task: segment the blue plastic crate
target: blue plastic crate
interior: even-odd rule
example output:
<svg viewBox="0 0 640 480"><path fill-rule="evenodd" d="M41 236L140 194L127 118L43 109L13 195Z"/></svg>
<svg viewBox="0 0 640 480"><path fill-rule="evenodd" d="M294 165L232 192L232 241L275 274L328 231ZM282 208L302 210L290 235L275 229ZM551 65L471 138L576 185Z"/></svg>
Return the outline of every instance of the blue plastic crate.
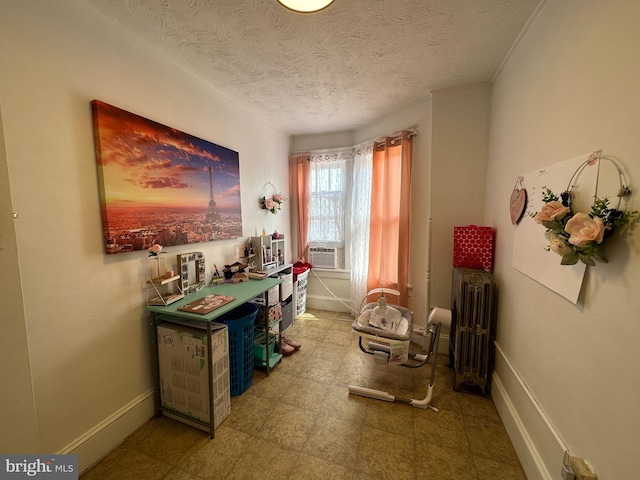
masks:
<svg viewBox="0 0 640 480"><path fill-rule="evenodd" d="M218 322L227 325L229 334L230 389L230 395L233 397L241 394L250 387L253 379L254 365L254 329L255 319L258 312L257 306L251 303L246 303L215 319Z"/></svg>

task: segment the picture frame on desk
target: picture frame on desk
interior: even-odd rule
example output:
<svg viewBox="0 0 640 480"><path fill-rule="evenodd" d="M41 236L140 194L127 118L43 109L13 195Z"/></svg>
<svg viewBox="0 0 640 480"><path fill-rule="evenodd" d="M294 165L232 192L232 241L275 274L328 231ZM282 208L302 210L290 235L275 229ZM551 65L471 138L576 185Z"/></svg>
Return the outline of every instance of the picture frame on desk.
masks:
<svg viewBox="0 0 640 480"><path fill-rule="evenodd" d="M201 252L191 252L177 255L177 263L180 280L181 290L185 295L197 292L203 289L206 284L206 270L204 254Z"/></svg>

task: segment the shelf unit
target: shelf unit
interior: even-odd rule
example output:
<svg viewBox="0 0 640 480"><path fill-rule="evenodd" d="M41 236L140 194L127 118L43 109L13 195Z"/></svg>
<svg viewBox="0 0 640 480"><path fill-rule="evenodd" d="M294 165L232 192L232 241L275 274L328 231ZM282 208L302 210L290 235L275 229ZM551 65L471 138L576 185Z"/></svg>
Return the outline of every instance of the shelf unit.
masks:
<svg viewBox="0 0 640 480"><path fill-rule="evenodd" d="M172 275L166 276L167 271L165 267L164 257L150 257L146 282L147 286L147 305L156 306L167 306L185 297L184 296L179 283L175 283L180 279L180 275ZM173 291L174 282L177 291Z"/></svg>
<svg viewBox="0 0 640 480"><path fill-rule="evenodd" d="M147 305L166 306L184 298L184 295L179 290L178 293L169 292L169 286L181 278L177 275L169 278L159 279L160 278L152 279L148 278L147 281L148 290L147 295ZM157 294L150 299L150 292Z"/></svg>
<svg viewBox="0 0 640 480"><path fill-rule="evenodd" d="M267 377L269 375L271 370L279 363L283 356L281 353L275 351L275 348L271 348L272 341L281 347L282 337L278 334L272 334L273 328L281 323L281 318L280 318L269 323L268 320L261 324L256 323L255 329L254 352L254 365L260 367L265 368ZM259 350L264 345L264 354L259 357L255 355L257 345ZM268 316L268 306L265 315ZM268 321L269 325L267 329L266 324Z"/></svg>
<svg viewBox="0 0 640 480"><path fill-rule="evenodd" d="M280 351L282 346L282 333L284 332L283 325L290 326L292 322L290 304L281 307L282 311L280 317L269 322L269 309L276 304L280 304L283 299L279 290L283 284L281 283L272 288L278 289L276 294L267 290L263 295L264 305L264 321L256 320L255 331L255 338L260 339L255 344L256 350L262 353L258 356L254 356L254 362L256 366L265 368L267 377L271 370L282 358L282 354L271 348L272 339L272 335L266 335L267 332L275 333L274 344L278 344ZM292 264L275 265L269 272L269 277L278 278L280 273L292 273Z"/></svg>
<svg viewBox="0 0 640 480"><path fill-rule="evenodd" d="M278 267L285 265L285 240L284 235L280 235L278 239L274 239L272 235L264 235L251 237L251 242L255 253L256 271L272 274L277 271Z"/></svg>
<svg viewBox="0 0 640 480"><path fill-rule="evenodd" d="M279 290L277 295L264 294L264 321L256 321L256 336L259 340L255 345L255 351L260 353L254 356L254 362L256 366L265 368L267 377L271 370L282 358L282 354L272 349L272 337L281 348L283 325L287 328L292 324L293 320L290 305L282 306L282 314L279 319L270 322L268 318L270 307L275 303L279 303L282 299ZM286 245L284 235L278 235L278 238L273 238L273 235L263 235L250 237L250 250L245 250L245 255L240 259L244 262L254 264L257 272L264 273L271 277L276 277L280 272L292 273L292 264L285 264L285 249ZM267 333L277 331L274 337ZM275 297L275 301L269 299Z"/></svg>

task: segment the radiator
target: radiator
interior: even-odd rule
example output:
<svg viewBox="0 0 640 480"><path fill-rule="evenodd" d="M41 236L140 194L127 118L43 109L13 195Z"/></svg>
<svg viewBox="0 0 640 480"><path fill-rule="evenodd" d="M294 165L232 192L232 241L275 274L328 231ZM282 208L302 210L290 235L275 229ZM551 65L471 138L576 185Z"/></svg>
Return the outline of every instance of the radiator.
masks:
<svg viewBox="0 0 640 480"><path fill-rule="evenodd" d="M450 350L451 364L453 368L453 390L458 390L462 387L478 387L484 396L489 385L490 369L490 360L492 344L492 326L494 315L494 306L495 288L492 274L483 270L460 268L454 268L453 272L452 293L452 323L450 337Z"/></svg>

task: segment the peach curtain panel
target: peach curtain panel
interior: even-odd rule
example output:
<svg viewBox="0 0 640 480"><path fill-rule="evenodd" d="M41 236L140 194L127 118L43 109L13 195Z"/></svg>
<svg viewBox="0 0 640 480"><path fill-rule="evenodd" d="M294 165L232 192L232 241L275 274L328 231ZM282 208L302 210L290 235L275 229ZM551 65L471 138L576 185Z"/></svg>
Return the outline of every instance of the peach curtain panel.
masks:
<svg viewBox="0 0 640 480"><path fill-rule="evenodd" d="M409 282L410 266L409 260L411 176L413 133L404 130L401 135L387 138L382 142L378 142L374 145L372 182L369 251L369 261L367 281L367 290L380 287L393 288L400 292L399 304L406 307L408 303L407 296L407 286Z"/></svg>
<svg viewBox="0 0 640 480"><path fill-rule="evenodd" d="M297 222L298 248L298 261L306 262L306 253L308 241L308 220L310 208L310 174L311 170L308 153L298 154L293 156L293 160L294 176L296 184L297 206L298 221Z"/></svg>

